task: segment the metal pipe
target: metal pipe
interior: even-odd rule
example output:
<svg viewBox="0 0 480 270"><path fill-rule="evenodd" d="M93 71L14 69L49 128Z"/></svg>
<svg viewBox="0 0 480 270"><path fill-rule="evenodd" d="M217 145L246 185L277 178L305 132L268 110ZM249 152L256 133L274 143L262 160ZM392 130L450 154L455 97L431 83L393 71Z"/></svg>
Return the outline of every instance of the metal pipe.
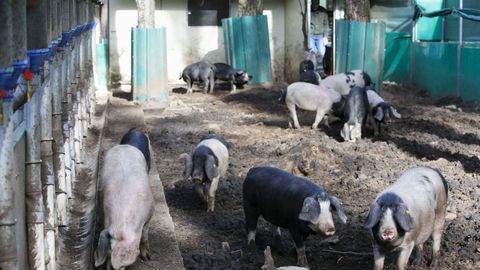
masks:
<svg viewBox="0 0 480 270"><path fill-rule="evenodd" d="M27 159L26 166L26 188L25 192L26 198L26 213L28 242L28 260L30 269L45 269L45 257L44 224L44 207L42 190L41 175L40 126L39 99L41 95L36 91L32 96L31 101L24 106L25 114L24 114L26 125ZM35 76L33 82L39 84L39 76Z"/></svg>
<svg viewBox="0 0 480 270"><path fill-rule="evenodd" d="M456 94L457 96L461 96L461 67L462 63L461 61L463 42L463 19L460 15L459 18L459 40L457 46L457 73L456 90ZM459 8L463 10L463 0L459 0Z"/></svg>
<svg viewBox="0 0 480 270"><path fill-rule="evenodd" d="M16 229L17 218L15 212L15 187L16 179L12 157L14 154L14 134L13 119L10 117L7 124L2 128L0 128L0 213L0 269L13 270L18 268L17 256Z"/></svg>

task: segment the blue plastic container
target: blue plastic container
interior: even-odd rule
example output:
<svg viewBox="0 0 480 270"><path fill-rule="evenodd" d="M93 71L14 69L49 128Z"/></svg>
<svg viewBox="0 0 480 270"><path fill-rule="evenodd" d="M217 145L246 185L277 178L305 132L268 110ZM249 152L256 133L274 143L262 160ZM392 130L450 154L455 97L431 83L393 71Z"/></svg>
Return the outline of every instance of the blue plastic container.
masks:
<svg viewBox="0 0 480 270"><path fill-rule="evenodd" d="M15 81L19 79L18 78L22 73L23 75L24 70L30 66L30 63L28 57L26 58L28 59L17 61L13 61L12 65L14 69L12 78L13 77Z"/></svg>
<svg viewBox="0 0 480 270"><path fill-rule="evenodd" d="M54 55L58 46L59 42L58 40L55 40L51 42L48 47L47 59L51 59Z"/></svg>
<svg viewBox="0 0 480 270"><path fill-rule="evenodd" d="M62 48L68 45L73 33L73 31L69 31L67 32L62 32L62 36L60 42L59 41L58 47L62 47Z"/></svg>
<svg viewBox="0 0 480 270"><path fill-rule="evenodd" d="M28 50L27 53L28 56L30 61L30 69L32 73L36 73L37 75L40 71L40 68L44 61L48 59L46 57L50 49L38 49L36 50Z"/></svg>
<svg viewBox="0 0 480 270"><path fill-rule="evenodd" d="M11 84L12 79L11 79L13 72L14 69L11 67L7 68L0 69L0 90L8 90L6 91L13 89L13 87ZM7 95L7 99L8 97L10 95Z"/></svg>

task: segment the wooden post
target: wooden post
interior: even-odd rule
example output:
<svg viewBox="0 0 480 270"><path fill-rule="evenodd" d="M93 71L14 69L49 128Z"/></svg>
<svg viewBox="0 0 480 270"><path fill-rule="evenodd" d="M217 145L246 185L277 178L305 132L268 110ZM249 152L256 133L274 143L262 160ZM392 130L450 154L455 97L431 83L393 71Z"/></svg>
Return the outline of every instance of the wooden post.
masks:
<svg viewBox="0 0 480 270"><path fill-rule="evenodd" d="M5 68L11 66L13 58L13 54L12 31L12 1L0 1L0 18L1 16L0 25L0 34L1 38L0 45L0 68Z"/></svg>

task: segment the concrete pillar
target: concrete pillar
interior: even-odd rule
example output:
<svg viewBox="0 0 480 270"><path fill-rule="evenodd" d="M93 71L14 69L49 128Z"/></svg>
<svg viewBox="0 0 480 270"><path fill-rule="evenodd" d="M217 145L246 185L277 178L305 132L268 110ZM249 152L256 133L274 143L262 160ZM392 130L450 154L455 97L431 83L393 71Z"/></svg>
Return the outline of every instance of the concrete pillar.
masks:
<svg viewBox="0 0 480 270"><path fill-rule="evenodd" d="M73 29L77 24L77 17L76 13L77 5L77 0L66 0L70 2L70 24L69 29Z"/></svg>
<svg viewBox="0 0 480 270"><path fill-rule="evenodd" d="M27 46L27 21L26 0L17 0L13 1L12 0L13 28L14 30L12 34L13 36L13 44L16 44L13 47L14 52L13 55L14 60L23 60L27 58L26 54Z"/></svg>
<svg viewBox="0 0 480 270"><path fill-rule="evenodd" d="M37 0L31 4L27 5L27 30L28 28L27 37L27 49L34 49L47 48L50 41L49 36L49 32L47 15L48 1L50 0Z"/></svg>
<svg viewBox="0 0 480 270"><path fill-rule="evenodd" d="M12 64L13 57L12 28L12 1L6 1L2 0L0 3L0 52L0 68L8 67Z"/></svg>
<svg viewBox="0 0 480 270"><path fill-rule="evenodd" d="M63 32L69 31L71 29L70 24L70 1L64 1L61 1L61 10L60 14L62 14L61 19L61 27L60 31Z"/></svg>

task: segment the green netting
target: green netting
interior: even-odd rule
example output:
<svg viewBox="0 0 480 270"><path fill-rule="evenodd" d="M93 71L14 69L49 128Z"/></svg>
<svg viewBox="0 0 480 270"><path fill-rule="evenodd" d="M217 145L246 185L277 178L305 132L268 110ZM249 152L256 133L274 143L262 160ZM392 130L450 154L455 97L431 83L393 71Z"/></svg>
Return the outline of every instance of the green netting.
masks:
<svg viewBox="0 0 480 270"><path fill-rule="evenodd" d="M413 55L412 59L413 75L413 82L423 88L428 89L432 96L441 96L456 95L457 67L457 44L425 42L420 43L416 42L412 43Z"/></svg>

